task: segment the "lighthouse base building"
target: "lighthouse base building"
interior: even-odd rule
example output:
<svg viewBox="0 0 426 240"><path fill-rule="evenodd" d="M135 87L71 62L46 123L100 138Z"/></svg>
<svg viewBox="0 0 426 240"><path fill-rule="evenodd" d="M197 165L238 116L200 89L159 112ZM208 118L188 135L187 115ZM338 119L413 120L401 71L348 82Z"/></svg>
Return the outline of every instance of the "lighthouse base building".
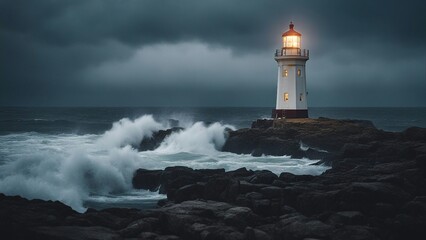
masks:
<svg viewBox="0 0 426 240"><path fill-rule="evenodd" d="M278 73L277 92L276 107L272 112L272 118L307 118L308 116L307 98L306 77L306 70L305 68L306 62L309 58L309 50L301 49L301 34L294 30L294 24L290 23L290 29L286 32L282 34L283 42L283 47L275 51L275 59L278 65Z"/></svg>

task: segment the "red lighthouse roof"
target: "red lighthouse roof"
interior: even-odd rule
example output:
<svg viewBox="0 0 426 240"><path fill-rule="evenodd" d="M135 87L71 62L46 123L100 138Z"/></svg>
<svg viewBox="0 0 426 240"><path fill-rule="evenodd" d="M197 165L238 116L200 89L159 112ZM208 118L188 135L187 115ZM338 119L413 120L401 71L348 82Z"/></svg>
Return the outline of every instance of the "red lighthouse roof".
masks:
<svg viewBox="0 0 426 240"><path fill-rule="evenodd" d="M294 27L294 26L293 22L291 22L290 21L289 30L283 33L282 36L282 37L287 36L301 36L301 34L293 29Z"/></svg>

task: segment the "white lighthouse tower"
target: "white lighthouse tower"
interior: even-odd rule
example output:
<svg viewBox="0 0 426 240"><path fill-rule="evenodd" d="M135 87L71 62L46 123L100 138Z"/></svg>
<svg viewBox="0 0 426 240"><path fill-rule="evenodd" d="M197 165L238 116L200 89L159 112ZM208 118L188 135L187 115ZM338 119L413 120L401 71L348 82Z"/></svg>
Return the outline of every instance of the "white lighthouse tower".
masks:
<svg viewBox="0 0 426 240"><path fill-rule="evenodd" d="M309 58L309 50L301 49L301 34L294 30L294 24L291 22L289 26L289 30L282 34L282 40L283 44L281 49L276 50L275 59L278 64L278 73L277 94L276 107L271 114L273 118L308 118L307 100L306 79L305 63Z"/></svg>

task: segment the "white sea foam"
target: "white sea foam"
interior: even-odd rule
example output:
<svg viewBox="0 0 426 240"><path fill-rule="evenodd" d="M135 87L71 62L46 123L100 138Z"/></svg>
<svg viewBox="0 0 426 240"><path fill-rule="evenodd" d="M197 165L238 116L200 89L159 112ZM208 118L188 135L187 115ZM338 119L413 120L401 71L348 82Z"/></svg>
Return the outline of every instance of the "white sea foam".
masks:
<svg viewBox="0 0 426 240"><path fill-rule="evenodd" d="M186 152L198 154L214 154L218 152L222 147L226 141L225 134L226 128L233 129L234 131L234 127L229 125L223 125L219 123L215 123L207 126L202 122L196 122L196 123L182 131L174 133L165 139L161 145L154 151L161 153L166 153L170 154L182 152Z"/></svg>
<svg viewBox="0 0 426 240"><path fill-rule="evenodd" d="M99 140L99 142L102 146L115 147L122 147L128 145L137 145L143 138L152 136L153 132L157 131L164 128L164 126L153 119L152 115L145 115L141 117L134 120L131 120L127 118L124 118L114 123L111 129L105 132Z"/></svg>
<svg viewBox="0 0 426 240"><path fill-rule="evenodd" d="M46 140L53 135L39 135L35 134L31 136L32 144L15 142L15 151L23 151L17 155L8 155L9 159L0 167L0 192L10 195L20 195L31 199L36 198L48 200L59 200L79 211L84 211L83 202L93 194L121 193L131 189L131 179L134 169L138 168L139 156L129 145L122 148L101 149L94 142L88 143L90 136L81 136L65 135L61 137L59 142ZM79 142L83 145L78 146Z"/></svg>
<svg viewBox="0 0 426 240"><path fill-rule="evenodd" d="M123 119L113 124L111 129L100 135L92 135L21 133L0 136L0 192L10 195L19 195L31 199L36 198L48 200L59 200L79 211L85 211L84 203L104 199L119 199L110 196L131 196L132 200L136 197L153 199L153 194L129 195L132 190L131 181L135 168L160 169L169 166L182 165L194 168L223 168L230 170L245 167L255 170L260 169L268 169L276 173L287 171L299 174L319 174L328 168L310 165L313 161L306 159L292 159L286 156L281 157L238 155L219 151L225 142L226 129L232 126L215 123L209 125L199 122L192 124L188 120L183 123L187 128L166 138L159 148L153 151L139 152L130 146L138 144L143 138L151 136L156 130L168 128L167 124L156 121L149 114L133 120Z"/></svg>

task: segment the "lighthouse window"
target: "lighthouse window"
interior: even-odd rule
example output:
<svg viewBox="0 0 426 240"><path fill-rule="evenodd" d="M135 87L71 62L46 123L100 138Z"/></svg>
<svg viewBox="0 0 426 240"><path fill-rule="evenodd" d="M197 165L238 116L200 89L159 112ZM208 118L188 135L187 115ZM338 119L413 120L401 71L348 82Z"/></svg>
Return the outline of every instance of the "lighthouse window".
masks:
<svg viewBox="0 0 426 240"><path fill-rule="evenodd" d="M282 73L283 77L287 77L288 75L288 70L286 69L284 69Z"/></svg>
<svg viewBox="0 0 426 240"><path fill-rule="evenodd" d="M284 93L284 101L288 101L289 99L289 94L288 93Z"/></svg>
<svg viewBox="0 0 426 240"><path fill-rule="evenodd" d="M298 69L297 71L297 75L300 76L301 76L301 69Z"/></svg>
<svg viewBox="0 0 426 240"><path fill-rule="evenodd" d="M301 92L300 95L299 100L302 101L303 99L303 94Z"/></svg>

